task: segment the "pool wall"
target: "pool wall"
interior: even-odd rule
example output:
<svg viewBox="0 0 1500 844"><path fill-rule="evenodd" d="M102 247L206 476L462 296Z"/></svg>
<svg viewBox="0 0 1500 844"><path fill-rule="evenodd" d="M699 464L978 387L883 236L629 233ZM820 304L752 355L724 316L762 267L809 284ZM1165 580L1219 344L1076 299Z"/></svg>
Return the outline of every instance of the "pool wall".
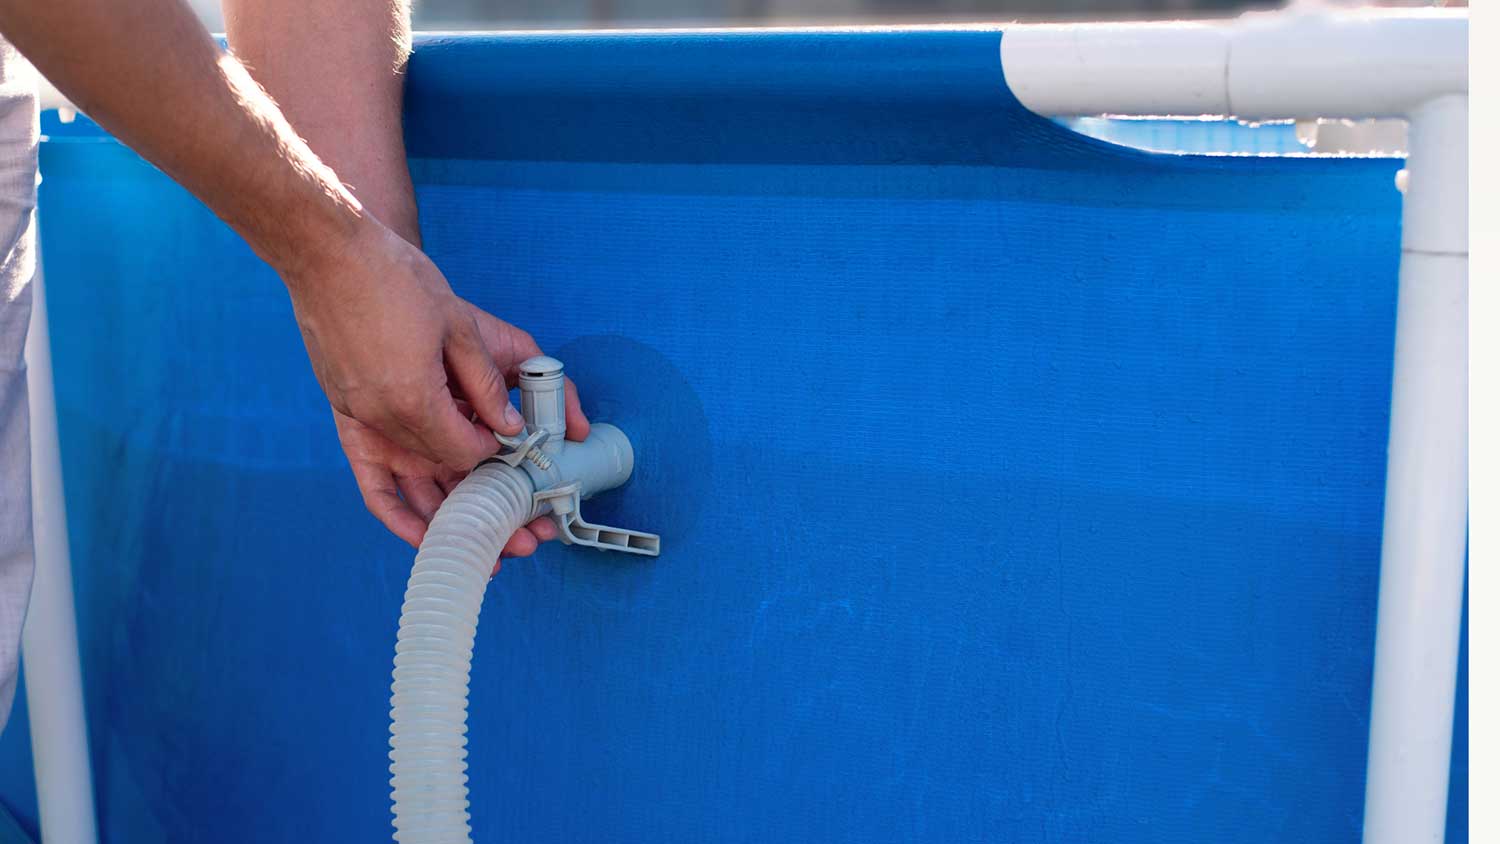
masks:
<svg viewBox="0 0 1500 844"><path fill-rule="evenodd" d="M637 445L637 476L591 509L591 519L661 532L663 556L647 561L558 546L503 566L481 613L470 702L470 784L476 841L1357 841L1361 822L1400 227L1397 160L1159 156L1087 140L1021 108L1004 85L997 30L473 36L426 40L412 61L406 126L427 249L460 294L531 331L574 375L591 416L621 425ZM202 206L128 151L81 123L43 143L40 215L95 781L105 841L383 840L389 833L385 750L391 645L411 552L363 512L278 280ZM0 800L34 823L22 709L0 743ZM1449 841L1466 841L1466 696L1459 696Z"/></svg>

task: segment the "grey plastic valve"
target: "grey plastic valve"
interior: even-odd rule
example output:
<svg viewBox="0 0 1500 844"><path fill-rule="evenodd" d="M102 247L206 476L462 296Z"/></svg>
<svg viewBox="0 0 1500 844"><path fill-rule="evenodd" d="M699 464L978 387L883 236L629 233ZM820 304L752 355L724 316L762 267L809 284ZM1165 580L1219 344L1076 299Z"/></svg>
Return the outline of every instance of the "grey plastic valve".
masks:
<svg viewBox="0 0 1500 844"><path fill-rule="evenodd" d="M634 453L628 438L617 427L604 423L593 424L588 439L580 443L566 440L565 392L562 362L541 355L523 362L520 367L521 412L527 427L520 437L495 436L506 449L495 458L509 465L523 470L531 477L535 490L533 498L535 515L550 515L564 543L656 557L660 552L660 538L657 534L592 524L583 518L579 506L595 493L618 487L628 479L633 469Z"/></svg>

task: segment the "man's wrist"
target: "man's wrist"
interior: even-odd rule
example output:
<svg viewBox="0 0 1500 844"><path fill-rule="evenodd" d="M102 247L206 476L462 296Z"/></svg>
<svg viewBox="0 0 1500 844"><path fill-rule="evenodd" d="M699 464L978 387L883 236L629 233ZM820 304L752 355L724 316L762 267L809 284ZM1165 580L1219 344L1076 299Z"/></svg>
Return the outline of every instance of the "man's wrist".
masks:
<svg viewBox="0 0 1500 844"><path fill-rule="evenodd" d="M310 174L302 174L305 181L296 187L283 202L269 204L267 217L258 223L259 232L250 236L256 250L282 277L291 288L303 278L316 273L316 269L348 253L354 243L370 228L379 226L354 197L335 180L314 179Z"/></svg>

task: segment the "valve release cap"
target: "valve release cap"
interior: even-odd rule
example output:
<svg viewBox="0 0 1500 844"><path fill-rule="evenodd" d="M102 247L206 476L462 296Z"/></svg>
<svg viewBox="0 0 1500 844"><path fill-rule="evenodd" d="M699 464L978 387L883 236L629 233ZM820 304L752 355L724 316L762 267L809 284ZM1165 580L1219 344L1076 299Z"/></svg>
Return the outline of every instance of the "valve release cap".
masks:
<svg viewBox="0 0 1500 844"><path fill-rule="evenodd" d="M549 356L537 356L524 361L519 367L522 378L549 378L559 375L564 369L562 362Z"/></svg>

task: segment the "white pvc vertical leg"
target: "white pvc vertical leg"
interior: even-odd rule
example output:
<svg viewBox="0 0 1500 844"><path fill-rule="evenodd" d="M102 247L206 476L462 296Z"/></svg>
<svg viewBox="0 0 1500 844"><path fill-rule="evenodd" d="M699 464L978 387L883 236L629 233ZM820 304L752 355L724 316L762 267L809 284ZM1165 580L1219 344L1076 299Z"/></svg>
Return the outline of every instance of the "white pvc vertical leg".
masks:
<svg viewBox="0 0 1500 844"><path fill-rule="evenodd" d="M33 314L26 349L31 430L33 517L36 569L29 610L22 638L22 658L43 843L48 844L95 844L97 836L76 629L74 601L64 503L45 297L40 270L35 280Z"/></svg>
<svg viewBox="0 0 1500 844"><path fill-rule="evenodd" d="M1468 358L1467 96L1457 95L1434 100L1411 114L1394 371L1364 823L1365 844L1437 844L1444 839L1467 530Z"/></svg>

